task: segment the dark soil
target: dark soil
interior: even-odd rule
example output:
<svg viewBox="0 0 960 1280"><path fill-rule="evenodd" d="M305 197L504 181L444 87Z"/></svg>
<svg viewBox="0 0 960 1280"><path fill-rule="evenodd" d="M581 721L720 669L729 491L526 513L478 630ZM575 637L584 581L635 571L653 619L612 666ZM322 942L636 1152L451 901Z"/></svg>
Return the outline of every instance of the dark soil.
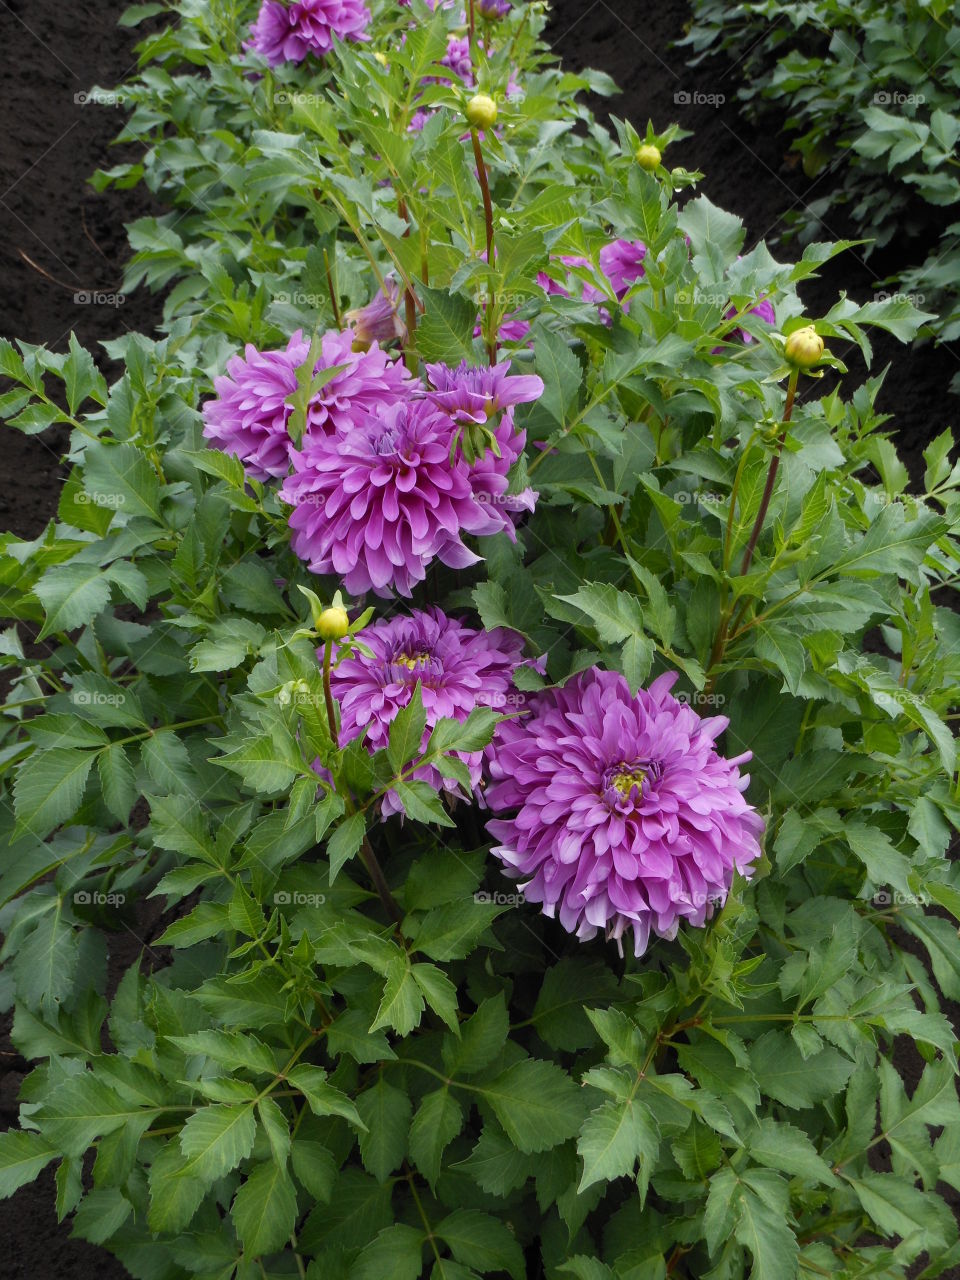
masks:
<svg viewBox="0 0 960 1280"><path fill-rule="evenodd" d="M117 294L127 253L123 224L149 210L149 200L141 190L98 196L85 182L96 168L108 168L121 158L109 145L120 126L121 111L74 100L93 85L110 88L135 65L130 34L115 26L124 0L0 0L0 28L7 68L0 85L5 128L0 133L0 260L5 288L0 293L0 335L65 350L71 329L109 371L109 363L97 344L128 330L149 332L160 316L160 300L142 291L118 305L80 301L75 295ZM598 111L628 116L642 130L649 115L659 128L675 119L694 136L670 149L669 162L704 171L703 189L715 203L744 217L750 243L777 234L785 214L821 190L793 165L775 125L756 128L741 123L734 100L738 69L721 60L690 74L670 43L681 36L688 12L685 0L663 0L656 5L634 0L555 0L550 41L571 70L593 65L610 73L624 92L621 98L594 104ZM55 1222L53 1176L50 1172L0 1207L0 1233L5 1241L3 1280L123 1280L127 1271L103 1251L70 1238L68 1226ZM900 450L915 479L923 472L920 454L925 444L951 422L955 402L945 390L960 361L952 351L928 347L910 350L882 337L876 341L875 371L894 358L898 366L881 393L880 408L894 416ZM29 438L7 430L0 460L0 528L35 538L54 514L63 475L59 460L67 439L55 431ZM826 268L821 279L803 287L810 314L828 309L841 289L862 301L895 265L878 259L868 264L853 250ZM5 1036L0 1042L0 1115L7 1123L16 1115L16 1096L24 1069ZM135 961L140 944L134 936L114 950L112 975ZM896 1058L911 1091L922 1065L911 1047ZM843 354L857 382L865 373L856 351ZM824 227L822 239L851 238L849 227ZM706 95L725 95L719 106L701 100ZM688 104L676 94L702 95Z"/></svg>

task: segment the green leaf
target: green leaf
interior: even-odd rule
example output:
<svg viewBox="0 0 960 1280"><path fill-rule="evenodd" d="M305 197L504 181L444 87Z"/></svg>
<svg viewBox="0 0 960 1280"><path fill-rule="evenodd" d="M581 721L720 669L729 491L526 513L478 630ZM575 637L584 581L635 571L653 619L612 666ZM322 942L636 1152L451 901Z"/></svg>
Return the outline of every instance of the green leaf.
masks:
<svg viewBox="0 0 960 1280"><path fill-rule="evenodd" d="M379 1232L376 1238L364 1247L350 1270L350 1280L418 1280L422 1272L422 1233L407 1225L396 1223Z"/></svg>
<svg viewBox="0 0 960 1280"><path fill-rule="evenodd" d="M411 969L411 973L429 1005L455 1034L459 1035L457 987L437 966L425 963L415 963Z"/></svg>
<svg viewBox="0 0 960 1280"><path fill-rule="evenodd" d="M339 825L327 843L327 855L330 865L329 880L332 885L344 864L358 853L364 838L366 829L366 820L362 813L352 815Z"/></svg>
<svg viewBox="0 0 960 1280"><path fill-rule="evenodd" d="M474 330L478 313L476 304L459 293L418 286L418 292L424 304L424 312L419 319L416 337L417 348L423 360L429 362L443 362L455 367L465 360L471 365L475 362Z"/></svg>
<svg viewBox="0 0 960 1280"><path fill-rule="evenodd" d="M899 1236L906 1240L919 1236L913 1253L945 1246L947 1242L947 1231L953 1229L946 1206L938 1198L920 1190L903 1178L890 1174L866 1172L861 1177L848 1179L866 1213L885 1236Z"/></svg>
<svg viewBox="0 0 960 1280"><path fill-rule="evenodd" d="M111 813L122 823L126 823L131 810L139 797L134 771L123 746L119 743L114 743L98 754L98 768L104 801Z"/></svg>
<svg viewBox="0 0 960 1280"><path fill-rule="evenodd" d="M71 332L68 345L69 354L62 367L62 372L70 415L75 415L80 405L89 398L93 398L100 406L107 405L107 391L106 380L98 370L91 354L80 345L74 333Z"/></svg>
<svg viewBox="0 0 960 1280"><path fill-rule="evenodd" d="M233 1222L246 1252L255 1257L279 1250L288 1242L296 1224L297 1214L297 1201L293 1183L285 1170L270 1160L256 1166L236 1194L231 1211Z"/></svg>
<svg viewBox="0 0 960 1280"><path fill-rule="evenodd" d="M300 1063L285 1074L287 1081L304 1094L312 1112L319 1116L334 1115L339 1116L358 1126L362 1126L363 1122L356 1107L349 1097L327 1082L325 1070L316 1066Z"/></svg>
<svg viewBox="0 0 960 1280"><path fill-rule="evenodd" d="M176 1140L167 1143L153 1160L149 1174L150 1203L148 1223L152 1231L178 1233L188 1226L208 1190L205 1181L186 1172L187 1162Z"/></svg>
<svg viewBox="0 0 960 1280"><path fill-rule="evenodd" d="M371 1033L385 1027L391 1027L403 1038L419 1025L424 1007L424 999L419 986L412 973L408 958L404 955L396 959L391 965L384 988L382 999L375 1018L369 1029Z"/></svg>
<svg viewBox="0 0 960 1280"><path fill-rule="evenodd" d="M208 1185L232 1170L251 1153L256 1133L256 1126L252 1106L246 1105L234 1107L218 1104L200 1108L188 1118L180 1134L180 1146L185 1159L183 1170L188 1176L197 1178Z"/></svg>
<svg viewBox="0 0 960 1280"><path fill-rule="evenodd" d="M394 784L392 790L402 805L407 817L413 821L428 824L435 823L444 827L455 827L455 823L444 807L440 796L426 781L414 779L408 782L399 781Z"/></svg>
<svg viewBox="0 0 960 1280"><path fill-rule="evenodd" d="M542 1060L526 1059L514 1064L489 1084L477 1088L477 1092L491 1104L504 1130L521 1152L530 1153L545 1151L576 1134L580 1127L583 1111L582 1094L570 1076L554 1063Z"/></svg>
<svg viewBox="0 0 960 1280"><path fill-rule="evenodd" d="M638 1160L646 1161L651 1169L656 1160L660 1143L659 1128L649 1110L634 1098L607 1100L584 1120L577 1146L584 1165L578 1189L581 1193L596 1181L611 1181L625 1175L631 1175Z"/></svg>
<svg viewBox="0 0 960 1280"><path fill-rule="evenodd" d="M398 712L389 729L389 744L387 748L387 757L396 777L399 776L407 765L414 761L421 753L422 741L426 726L426 713L423 706L421 687L418 681L409 703Z"/></svg>
<svg viewBox="0 0 960 1280"><path fill-rule="evenodd" d="M761 1091L787 1106L801 1110L840 1093L853 1071L854 1064L829 1045L809 1059L804 1059L792 1038L784 1032L770 1031L753 1044L750 1051L751 1066Z"/></svg>
<svg viewBox="0 0 960 1280"><path fill-rule="evenodd" d="M81 1156L94 1140L126 1125L146 1127L156 1110L145 1110L126 1101L113 1089L87 1070L54 1088L45 1098L39 1109L31 1116L47 1139L66 1156Z"/></svg>
<svg viewBox="0 0 960 1280"><path fill-rule="evenodd" d="M19 767L14 788L14 808L19 828L25 830L38 839L43 839L55 828L74 815L80 805L95 753L67 748L54 748L28 757Z"/></svg>
<svg viewBox="0 0 960 1280"><path fill-rule="evenodd" d="M42 640L53 634L68 632L87 625L108 606L111 591L110 582L100 565L73 562L51 568L35 587L34 592L44 607L46 619L37 639Z"/></svg>
<svg viewBox="0 0 960 1280"><path fill-rule="evenodd" d="M0 1134L0 1199L8 1198L22 1186L35 1180L46 1165L60 1153L36 1132L16 1130L9 1130Z"/></svg>
<svg viewBox="0 0 960 1280"><path fill-rule="evenodd" d="M367 1131L360 1136L360 1151L364 1167L382 1183L401 1165L406 1154L411 1113L411 1101L406 1093L387 1083L382 1077L371 1087L357 1096L357 1110Z"/></svg>
<svg viewBox="0 0 960 1280"><path fill-rule="evenodd" d="M447 1086L425 1095L410 1126L409 1137L409 1152L412 1162L433 1188L439 1176L444 1150L461 1131L464 1119L461 1107L451 1095Z"/></svg>
<svg viewBox="0 0 960 1280"><path fill-rule="evenodd" d="M295 1137L291 1147L291 1161L294 1174L304 1188L314 1199L325 1203L329 1201L337 1178L337 1165L331 1152L320 1143L301 1137Z"/></svg>
<svg viewBox="0 0 960 1280"><path fill-rule="evenodd" d="M161 524L159 482L155 472L144 454L132 444L109 444L98 441L88 444L84 457L84 486L87 492L104 505L115 507L128 517L144 517L157 524Z"/></svg>
<svg viewBox="0 0 960 1280"><path fill-rule="evenodd" d="M484 1274L504 1270L515 1280L524 1280L526 1274L522 1250L519 1244L503 1222L488 1214L475 1210L460 1208L435 1225L435 1233L446 1244L457 1261L478 1269Z"/></svg>
<svg viewBox="0 0 960 1280"><path fill-rule="evenodd" d="M749 1280L795 1280L798 1274L797 1259L799 1250L795 1235L781 1213L771 1207L751 1190L744 1188L741 1193L738 1218L735 1231L737 1241L749 1249L753 1259Z"/></svg>
<svg viewBox="0 0 960 1280"><path fill-rule="evenodd" d="M833 1186L839 1185L828 1164L818 1152L807 1134L794 1126L770 1117L763 1117L755 1130L751 1131L748 1141L748 1148L753 1158L766 1166L812 1182Z"/></svg>

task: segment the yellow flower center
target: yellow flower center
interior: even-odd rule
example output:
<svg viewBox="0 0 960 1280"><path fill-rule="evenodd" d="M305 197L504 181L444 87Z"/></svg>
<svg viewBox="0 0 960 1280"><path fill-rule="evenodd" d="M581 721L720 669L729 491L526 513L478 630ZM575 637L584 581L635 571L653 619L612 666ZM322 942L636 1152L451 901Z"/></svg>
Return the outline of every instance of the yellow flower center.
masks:
<svg viewBox="0 0 960 1280"><path fill-rule="evenodd" d="M634 787L641 788L646 775L646 770L635 763L634 765L623 765L611 779L611 784L621 797L628 798Z"/></svg>
<svg viewBox="0 0 960 1280"><path fill-rule="evenodd" d="M429 655L422 652L417 654L402 654L396 657L395 661L397 665L400 665L408 669L413 670L419 665L426 661Z"/></svg>

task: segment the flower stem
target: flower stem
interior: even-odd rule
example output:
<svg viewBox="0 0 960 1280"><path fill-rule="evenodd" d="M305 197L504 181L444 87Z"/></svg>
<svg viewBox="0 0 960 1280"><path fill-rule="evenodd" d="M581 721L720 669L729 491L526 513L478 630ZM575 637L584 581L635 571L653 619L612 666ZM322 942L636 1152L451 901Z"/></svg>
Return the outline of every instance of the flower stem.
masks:
<svg viewBox="0 0 960 1280"><path fill-rule="evenodd" d="M416 375L418 371L418 358L415 345L415 339L417 324L417 299L409 282L404 292L406 334L402 343L406 366L411 374ZM399 216L406 222L407 226L404 236L409 236L411 231L411 222L406 200L402 195L398 195L397 204Z"/></svg>
<svg viewBox="0 0 960 1280"><path fill-rule="evenodd" d="M336 709L331 691L331 677L332 641L328 640L325 644L323 664L323 685L327 718L331 738L335 746L339 743L339 729L337 721Z"/></svg>
<svg viewBox="0 0 960 1280"><path fill-rule="evenodd" d="M334 287L331 269L327 251L324 247L323 256L327 285L335 323L338 331L342 331L343 325L338 301Z"/></svg>
<svg viewBox="0 0 960 1280"><path fill-rule="evenodd" d="M403 918L403 912L393 896L378 860L367 838L365 836L359 850L361 859L374 885L384 907L395 923L399 924Z"/></svg>
<svg viewBox="0 0 960 1280"><path fill-rule="evenodd" d="M781 432L771 461L761 502L748 545L746 549L740 572L741 576L748 573L755 549L769 506L778 471L781 456L787 433L785 428L792 415L799 374L799 368L794 368L790 375L785 406L782 421L784 428Z"/></svg>
<svg viewBox="0 0 960 1280"><path fill-rule="evenodd" d="M471 137L483 202L485 222L487 263L492 271L494 264L494 233L493 208L486 167L477 130L472 128ZM495 311L492 303L488 300L487 307L487 318L488 322L487 344L490 367L495 366L497 359Z"/></svg>

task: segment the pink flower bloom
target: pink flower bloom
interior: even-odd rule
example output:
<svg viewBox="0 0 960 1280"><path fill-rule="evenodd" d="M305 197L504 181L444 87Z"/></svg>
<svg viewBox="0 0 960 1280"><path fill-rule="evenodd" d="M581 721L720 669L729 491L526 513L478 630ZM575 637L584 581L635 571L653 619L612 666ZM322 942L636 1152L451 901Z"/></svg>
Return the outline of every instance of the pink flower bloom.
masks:
<svg viewBox="0 0 960 1280"><path fill-rule="evenodd" d="M513 632L502 630L474 630L433 607L426 611L414 610L411 616L379 621L363 632L363 642L372 654L355 653L335 667L331 683L341 711L340 745L344 746L366 730L365 744L372 754L388 746L390 726L400 710L408 705L419 682L427 724L419 750L423 753L436 722L444 718L465 721L476 707L486 706L498 711L515 710L525 699L513 687L513 672L523 661L523 640ZM457 792L458 783L443 777L433 765L424 765L412 775L440 791ZM482 752L456 753L469 770L472 787L477 792L481 782ZM382 801L383 816L403 811L396 792L389 792Z"/></svg>
<svg viewBox="0 0 960 1280"><path fill-rule="evenodd" d="M405 340L406 326L399 316L400 292L398 284L392 277L386 277L384 289L380 289L375 296L365 307L347 312L344 317L353 334L353 349L365 351L374 343L388 343L396 339Z"/></svg>
<svg viewBox="0 0 960 1280"><path fill-rule="evenodd" d="M640 241L630 241L618 239L600 249L599 258L600 268L609 281L618 299L622 299L636 281L644 275L643 261L646 255L646 246Z"/></svg>
<svg viewBox="0 0 960 1280"><path fill-rule="evenodd" d="M573 678L564 687L533 696L529 716L503 722L487 755L492 783L486 795L492 811L515 815L490 821L487 827L500 844L492 850L512 876L522 878L524 895L582 939L592 938L601 929L618 942L632 927L636 955L644 953L651 933L673 939L682 921L701 927L728 895L735 870L748 877L761 851L757 840L765 823L743 797L750 779L736 767L750 758L750 752L728 761L713 744L729 723L724 717L706 719L668 694L677 675L667 673L633 696L623 676L593 668Z"/></svg>
<svg viewBox="0 0 960 1280"><path fill-rule="evenodd" d="M286 62L301 62L309 55L324 56L332 49L334 40L366 40L371 15L362 0L295 0L290 5L277 0L264 0L245 47L259 53L273 66Z"/></svg>
<svg viewBox="0 0 960 1280"><path fill-rule="evenodd" d="M467 465L460 459L451 465L450 454L456 427L452 419L424 400L385 406L359 419L350 431L313 439L293 457L294 471L282 488L281 499L295 508L288 521L293 532L293 550L318 574L340 574L350 595L361 595L371 589L383 596L392 590L409 597L413 586L424 579L427 567L436 557L449 567L464 568L480 560L462 541L462 534L486 536L512 527L507 516L476 500Z"/></svg>
<svg viewBox="0 0 960 1280"><path fill-rule="evenodd" d="M470 367L464 360L456 370L439 363L427 364L425 368L431 385L426 392L427 398L455 420L484 424L498 413L512 409L516 404L536 401L544 392L543 380L537 375L509 376L510 360L493 367Z"/></svg>
<svg viewBox="0 0 960 1280"><path fill-rule="evenodd" d="M203 404L204 436L223 451L240 458L251 476L262 480L288 474L294 449L287 427L293 410L287 399L297 388L297 370L307 360L310 345L299 330L291 338L285 350L261 353L248 344L243 357L235 356L227 364L227 375L215 378L216 399ZM324 334L316 371L343 366L312 398L308 409L305 442L328 432L351 427L357 415L377 406L396 403L407 396L414 381L400 361L393 360L374 343L366 352L353 351L353 334L331 330Z"/></svg>
<svg viewBox="0 0 960 1280"><path fill-rule="evenodd" d="M477 0L477 15L492 20L500 20L510 12L512 6L509 0Z"/></svg>
<svg viewBox="0 0 960 1280"><path fill-rule="evenodd" d="M761 319L772 326L776 325L776 317L773 305L768 299L761 299L754 307L750 308L750 313L756 315ZM753 336L744 329L740 328L738 332L743 342L747 344L754 342ZM737 314L736 306L732 306L725 314L725 319L731 318Z"/></svg>

